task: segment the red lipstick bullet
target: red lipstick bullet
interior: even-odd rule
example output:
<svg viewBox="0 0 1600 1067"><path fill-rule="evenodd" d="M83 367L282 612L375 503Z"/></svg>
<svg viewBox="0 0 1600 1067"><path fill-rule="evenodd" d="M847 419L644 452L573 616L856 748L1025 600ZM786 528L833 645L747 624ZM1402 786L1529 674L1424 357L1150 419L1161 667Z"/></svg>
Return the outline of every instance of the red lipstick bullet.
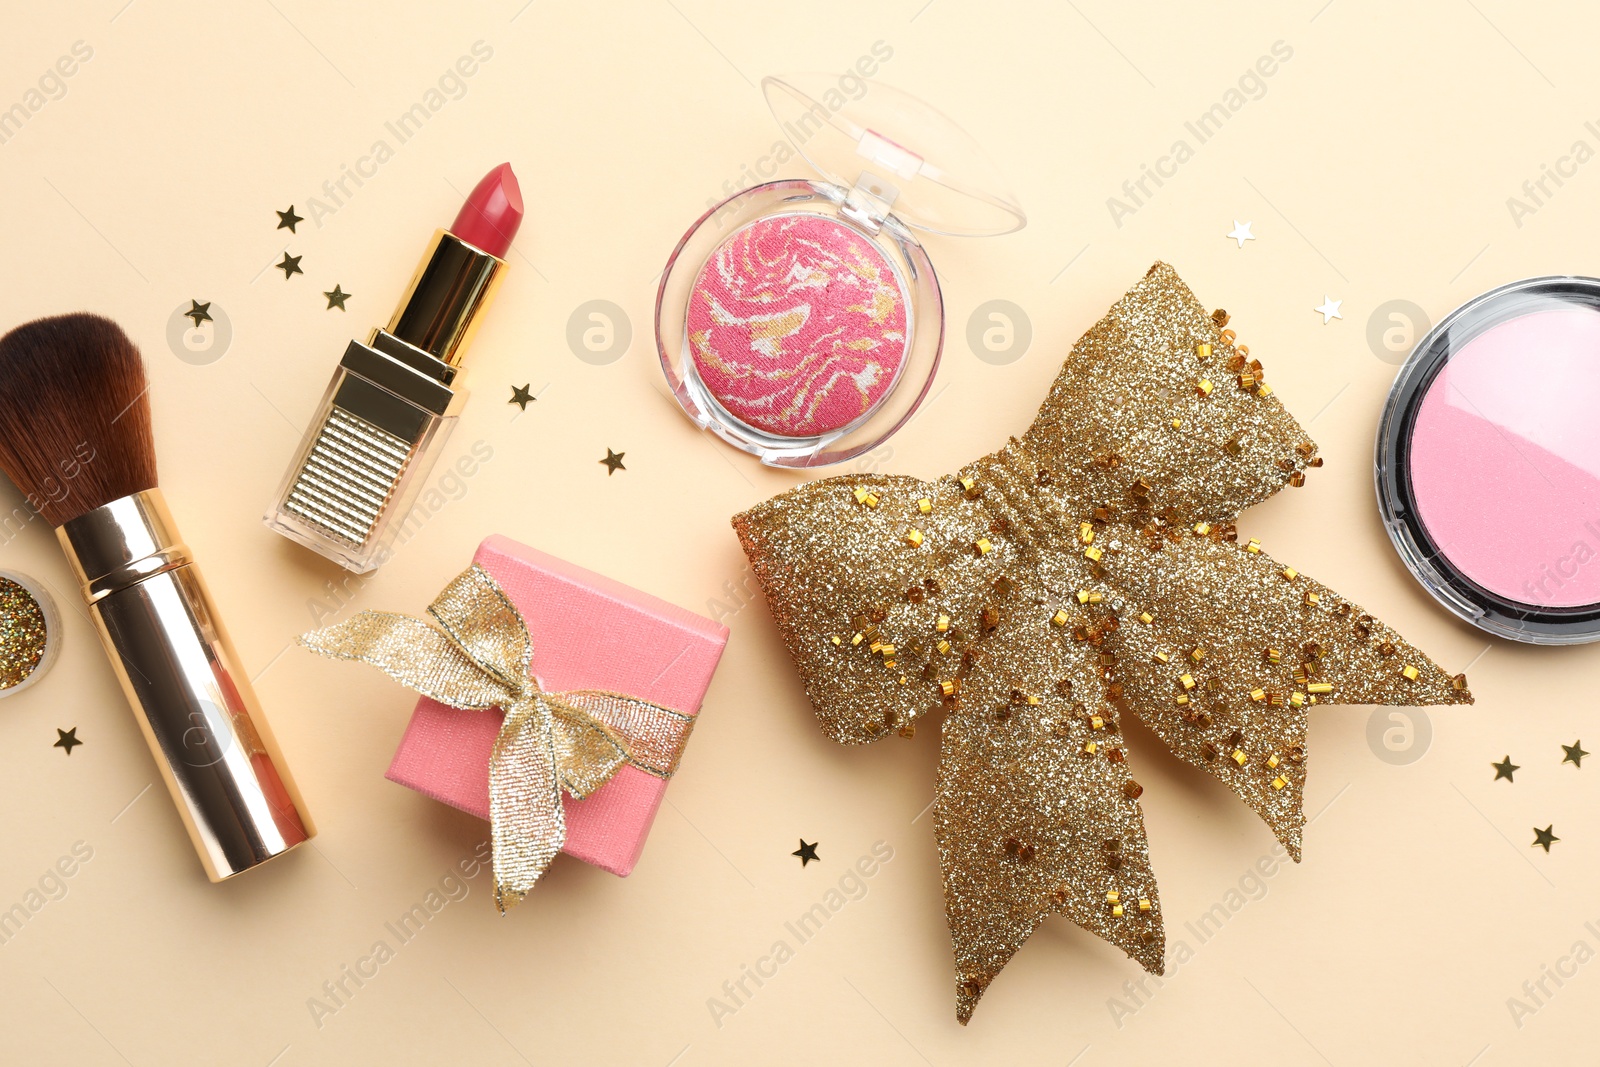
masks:
<svg viewBox="0 0 1600 1067"><path fill-rule="evenodd" d="M471 192L449 230L462 240L503 260L525 215L520 187L509 163L503 163L487 174Z"/></svg>
<svg viewBox="0 0 1600 1067"><path fill-rule="evenodd" d="M367 573L385 561L466 397L459 383L460 364L481 312L502 282L507 252L525 214L520 188L508 162L493 169L476 185L449 230L437 231L392 318L365 342L351 341L264 521L268 527L357 573Z"/></svg>

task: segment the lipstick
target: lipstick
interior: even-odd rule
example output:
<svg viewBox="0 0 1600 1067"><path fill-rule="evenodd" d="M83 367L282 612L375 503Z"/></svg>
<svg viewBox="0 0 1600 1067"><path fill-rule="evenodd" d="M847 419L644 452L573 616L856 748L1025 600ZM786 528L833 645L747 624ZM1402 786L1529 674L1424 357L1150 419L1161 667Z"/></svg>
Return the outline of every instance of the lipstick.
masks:
<svg viewBox="0 0 1600 1067"><path fill-rule="evenodd" d="M459 414L466 395L460 383L461 362L483 311L504 279L505 257L524 215L521 192L509 162L490 171L473 189L450 228L436 231L388 325L374 330L366 342L351 340L265 519L266 526L357 573L368 573L381 565Z"/></svg>

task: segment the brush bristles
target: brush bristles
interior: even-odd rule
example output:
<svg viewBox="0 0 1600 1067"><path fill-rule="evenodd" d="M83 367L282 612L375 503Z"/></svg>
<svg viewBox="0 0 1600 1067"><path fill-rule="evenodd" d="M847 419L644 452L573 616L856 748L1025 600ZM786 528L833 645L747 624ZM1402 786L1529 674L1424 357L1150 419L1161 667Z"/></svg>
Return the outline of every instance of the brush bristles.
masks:
<svg viewBox="0 0 1600 1067"><path fill-rule="evenodd" d="M16 328L0 339L0 466L47 522L56 527L111 501L156 487L157 477L146 376L139 351L119 326L105 317L79 313L41 319Z"/></svg>

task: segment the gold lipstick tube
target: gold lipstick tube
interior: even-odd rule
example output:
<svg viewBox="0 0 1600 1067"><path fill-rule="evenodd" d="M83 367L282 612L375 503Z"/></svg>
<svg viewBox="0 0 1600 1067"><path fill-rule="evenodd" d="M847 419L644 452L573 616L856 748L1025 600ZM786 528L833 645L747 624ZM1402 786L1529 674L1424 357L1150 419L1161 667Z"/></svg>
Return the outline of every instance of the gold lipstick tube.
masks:
<svg viewBox="0 0 1600 1067"><path fill-rule="evenodd" d="M215 883L259 865L311 838L316 833L260 710L252 685L212 604L207 588L179 535L159 490L153 489L110 502L62 525L56 531L76 574L96 628L208 876Z"/></svg>
<svg viewBox="0 0 1600 1067"><path fill-rule="evenodd" d="M459 384L460 361L475 329L478 313L489 303L503 279L505 262L444 230L438 230L387 327L374 330L366 344L351 340L264 522L270 528L357 573L371 572L385 560L457 416L466 394Z"/></svg>

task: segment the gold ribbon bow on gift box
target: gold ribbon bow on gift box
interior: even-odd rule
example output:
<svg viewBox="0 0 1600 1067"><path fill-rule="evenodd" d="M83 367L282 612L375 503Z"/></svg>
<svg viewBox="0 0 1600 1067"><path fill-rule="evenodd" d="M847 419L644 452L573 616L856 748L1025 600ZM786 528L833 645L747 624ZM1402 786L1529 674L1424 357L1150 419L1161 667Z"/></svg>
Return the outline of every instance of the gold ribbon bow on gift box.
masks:
<svg viewBox="0 0 1600 1067"><path fill-rule="evenodd" d="M1237 515L1320 465L1314 445L1277 399L1220 311L1209 315L1169 266L1158 263L1076 344L1028 433L949 477L929 482L901 476L843 476L802 485L734 518L733 522L824 730L847 745L910 732L924 715L943 710L935 824L957 972L957 1016L964 1024L987 986L1043 918L1059 912L1157 973L1163 970L1164 931L1140 808L1118 719L1133 712L1182 760L1220 779L1262 817L1299 860L1308 708L1315 703L1420 705L1471 702L1464 676L1451 677L1389 628L1337 593L1235 539ZM1339 537L1353 517L1324 514L1327 536Z"/></svg>
<svg viewBox="0 0 1600 1067"><path fill-rule="evenodd" d="M343 623L300 636L300 645L325 656L369 663L420 694L451 707L474 712L502 708L506 716L491 753L489 776L496 904L502 913L521 901L564 845L567 831L560 792L582 800L604 784L626 763L663 779L673 775L695 720L687 714L623 694L587 690L547 693L529 673L533 647L524 619L492 576L476 563L450 583L427 609L438 629L415 617L368 610Z"/></svg>

